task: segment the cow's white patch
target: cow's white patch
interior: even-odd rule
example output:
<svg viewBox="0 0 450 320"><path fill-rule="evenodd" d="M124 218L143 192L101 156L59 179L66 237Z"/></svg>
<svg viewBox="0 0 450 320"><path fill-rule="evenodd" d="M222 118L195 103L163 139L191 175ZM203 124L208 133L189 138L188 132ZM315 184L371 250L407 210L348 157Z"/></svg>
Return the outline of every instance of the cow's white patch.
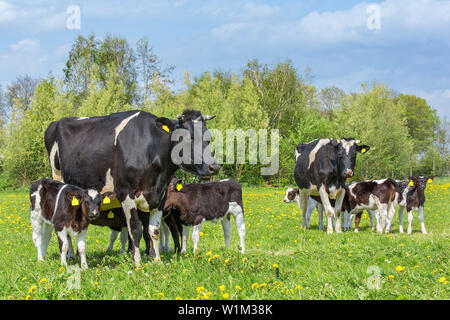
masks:
<svg viewBox="0 0 450 320"><path fill-rule="evenodd" d="M113 192L114 190L114 180L111 174L111 168L109 168L106 173L105 181L105 185L104 186L100 192L102 194L108 192Z"/></svg>
<svg viewBox="0 0 450 320"><path fill-rule="evenodd" d="M94 200L98 195L98 191L97 191L94 189L89 189L88 191L88 195Z"/></svg>
<svg viewBox="0 0 450 320"><path fill-rule="evenodd" d="M328 138L326 139L320 139L316 145L311 151L309 155L309 161L308 170L313 162L315 161L316 154L319 150L322 147L330 143L330 139Z"/></svg>
<svg viewBox="0 0 450 320"><path fill-rule="evenodd" d="M129 121L136 117L140 114L140 111L128 117L121 121L121 122L115 129L115 140L114 145L118 144L117 143L117 140L118 136L123 129L125 128Z"/></svg>
<svg viewBox="0 0 450 320"><path fill-rule="evenodd" d="M55 203L55 206L53 216L53 218L55 214L56 214L59 201L59 198L62 192L68 185L66 184L67 185L63 185L58 192Z"/></svg>
<svg viewBox="0 0 450 320"><path fill-rule="evenodd" d="M350 150L350 148L354 145L356 141L354 140L346 141L348 140L341 139L340 142L346 151L347 155L349 154Z"/></svg>
<svg viewBox="0 0 450 320"><path fill-rule="evenodd" d="M143 195L142 193L139 197L135 197L135 201L134 199L137 208L142 211L146 212L150 212L149 205L147 202L147 201Z"/></svg>
<svg viewBox="0 0 450 320"><path fill-rule="evenodd" d="M225 182L231 180L229 179L222 179L224 180L220 180L220 182Z"/></svg>
<svg viewBox="0 0 450 320"><path fill-rule="evenodd" d="M296 148L295 153L295 159L297 162L298 157L302 154L301 153L300 154Z"/></svg>
<svg viewBox="0 0 450 320"><path fill-rule="evenodd" d="M56 158L56 154L59 150L57 141L56 143L55 141L50 152L49 158L52 171L52 176L53 180L57 180L58 181L63 182L61 171L61 170L56 169L55 162Z"/></svg>
<svg viewBox="0 0 450 320"><path fill-rule="evenodd" d="M76 118L76 120L85 120L90 118L88 117L80 117Z"/></svg>

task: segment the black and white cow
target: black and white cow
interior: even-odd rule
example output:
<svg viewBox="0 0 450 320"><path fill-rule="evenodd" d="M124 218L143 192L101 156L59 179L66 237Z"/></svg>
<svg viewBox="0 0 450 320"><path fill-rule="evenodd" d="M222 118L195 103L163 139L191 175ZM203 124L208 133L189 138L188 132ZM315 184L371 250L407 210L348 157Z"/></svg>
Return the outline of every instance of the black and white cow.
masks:
<svg viewBox="0 0 450 320"><path fill-rule="evenodd" d="M228 248L230 248L231 229L230 214L234 217L240 239L241 253L245 253L245 227L242 196L242 189L240 183L232 179L228 179L216 182L195 184L190 184L182 185L181 180L175 177L171 181L168 188L166 201L164 205L164 211L172 210L171 214L176 215L178 223L182 224L182 246L181 253L186 252L187 239L189 235L190 228L193 226L192 238L194 245L194 254L197 249L200 237L200 233L202 225L205 221L221 221L224 233L225 243ZM168 236L163 234L160 241L168 242Z"/></svg>
<svg viewBox="0 0 450 320"><path fill-rule="evenodd" d="M133 243L134 261L136 266L140 265L139 241L142 235L142 225L137 214L137 208L150 214L149 232L152 240L156 259L160 259L158 243L162 210L166 190L171 178L179 167L202 178L206 178L218 172L219 168L209 149L209 141L210 135L206 127L206 121L215 116L202 116L201 111L187 110L175 120L157 116L143 111L135 110L109 115L87 118L64 118L50 124L45 133L45 142L54 179L86 188L93 188L101 194L114 191L124 211L129 233Z"/></svg>
<svg viewBox="0 0 450 320"><path fill-rule="evenodd" d="M345 187L346 195L344 198L342 209L345 216L358 214L365 210L378 211L377 228L378 233L382 233L385 226L386 226L386 233L390 232L387 222L392 220L395 213L395 204L397 184L395 180L391 179L384 179L380 180L376 180L357 182L351 184ZM355 231L358 231L359 221L358 224Z"/></svg>
<svg viewBox="0 0 450 320"><path fill-rule="evenodd" d="M365 153L371 148L366 145L359 145L360 141L352 138L342 138L338 140L328 138L324 139L318 139L305 144L299 144L296 149L296 165L294 171L294 177L300 192L299 196L300 200L301 210L306 213L308 196L313 195L319 195L327 216L327 233L333 233L332 221L332 217L336 216L336 232L341 232L340 214L345 193L344 188L346 179L354 175L354 169L356 161L356 152ZM330 202L330 198L336 198L334 209Z"/></svg>
<svg viewBox="0 0 450 320"><path fill-rule="evenodd" d="M114 193L107 192L100 196L94 189L86 190L75 186L44 178L31 184L30 193L31 213L32 233L33 241L37 249L38 257L39 262L45 258L53 227L57 233L60 246L61 254L61 265L67 266L66 260L69 247L69 236L77 236L77 247L80 255L82 268L87 268L86 253L86 245L85 241L86 233L90 221L95 219L99 216L102 200L107 196L111 199L115 197Z"/></svg>
<svg viewBox="0 0 450 320"><path fill-rule="evenodd" d="M412 231L413 210L417 210L421 226L421 230L423 234L427 233L424 222L424 215L423 215L425 199L425 191L427 183L432 183L434 176L420 176L416 177L409 177L409 181L397 181L398 186L397 189L397 195L396 202L399 206L399 232L403 234L403 215L405 208L408 215L408 224L407 233L411 235ZM390 228L391 220L388 227Z"/></svg>

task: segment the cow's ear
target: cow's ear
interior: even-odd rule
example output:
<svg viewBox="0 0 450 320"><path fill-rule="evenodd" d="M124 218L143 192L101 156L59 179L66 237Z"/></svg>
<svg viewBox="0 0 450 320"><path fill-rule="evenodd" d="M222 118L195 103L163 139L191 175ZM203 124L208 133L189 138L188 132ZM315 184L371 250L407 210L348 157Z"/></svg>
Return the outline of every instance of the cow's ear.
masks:
<svg viewBox="0 0 450 320"><path fill-rule="evenodd" d="M370 146L366 145L357 145L356 150L357 151L363 154L370 150Z"/></svg>
<svg viewBox="0 0 450 320"><path fill-rule="evenodd" d="M294 191L298 196L299 194L299 189L297 188L295 188Z"/></svg>
<svg viewBox="0 0 450 320"><path fill-rule="evenodd" d="M433 174L432 176L428 176L427 179L427 183L431 183L433 181L434 177Z"/></svg>
<svg viewBox="0 0 450 320"><path fill-rule="evenodd" d="M179 179L174 183L173 188L173 190L179 192L181 191L183 187L182 182L182 181L183 180Z"/></svg>
<svg viewBox="0 0 450 320"><path fill-rule="evenodd" d="M164 131L168 133L170 133L175 130L176 127L174 122L173 121L169 119L164 117L160 117L155 120L157 127Z"/></svg>
<svg viewBox="0 0 450 320"><path fill-rule="evenodd" d="M414 186L416 178L415 180L415 177L410 176L408 179L409 180L409 184L410 186Z"/></svg>
<svg viewBox="0 0 450 320"><path fill-rule="evenodd" d="M71 192L67 193L67 198L72 206L78 206L82 200L82 196L77 192Z"/></svg>

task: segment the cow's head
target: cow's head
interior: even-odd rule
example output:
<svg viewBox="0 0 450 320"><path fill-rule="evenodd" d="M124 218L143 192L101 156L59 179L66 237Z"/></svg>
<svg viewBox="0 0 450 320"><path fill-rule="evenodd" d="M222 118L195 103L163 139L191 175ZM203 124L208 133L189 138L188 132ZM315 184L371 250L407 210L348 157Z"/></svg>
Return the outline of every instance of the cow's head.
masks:
<svg viewBox="0 0 450 320"><path fill-rule="evenodd" d="M106 200L111 201L117 196L114 192L107 192L103 194L99 194L96 190L90 189L86 191L76 191L67 193L67 197L69 201L70 206L75 207L80 206L82 212L89 220L93 220L99 217L100 213L100 207L102 203Z"/></svg>
<svg viewBox="0 0 450 320"><path fill-rule="evenodd" d="M286 191L285 196L283 201L287 203L290 202L291 202L296 199L299 195L299 190L298 188L294 188L296 189L289 187Z"/></svg>
<svg viewBox="0 0 450 320"><path fill-rule="evenodd" d="M359 145L361 140L356 140L353 138L342 138L338 140L331 139L331 144L336 148L337 152L338 162L337 167L339 172L338 172L341 176L350 177L354 176L354 169L356 162L356 152L365 153L369 151L370 147L366 145Z"/></svg>
<svg viewBox="0 0 450 320"><path fill-rule="evenodd" d="M212 155L209 145L211 136L206 126L206 121L214 118L214 115L202 115L200 111L194 110L185 110L182 114L178 116L178 120L170 120L166 118L157 118L156 122L162 129L172 136L172 141L175 141L173 149L177 151L172 153L171 158L174 163L184 170L206 179L215 174L220 170L220 166ZM174 159L175 156L182 159Z"/></svg>
<svg viewBox="0 0 450 320"><path fill-rule="evenodd" d="M426 176L428 177L422 176L418 176L420 177L409 177L409 182L410 186L414 186L420 191L424 191L426 187L427 183L431 183L434 178L434 176Z"/></svg>

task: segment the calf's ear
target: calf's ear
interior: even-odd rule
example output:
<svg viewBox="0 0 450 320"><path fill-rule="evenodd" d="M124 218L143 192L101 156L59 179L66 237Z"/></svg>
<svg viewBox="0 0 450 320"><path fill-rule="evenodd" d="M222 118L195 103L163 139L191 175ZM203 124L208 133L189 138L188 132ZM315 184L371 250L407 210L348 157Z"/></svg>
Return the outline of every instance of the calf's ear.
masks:
<svg viewBox="0 0 450 320"><path fill-rule="evenodd" d="M361 153L363 154L370 150L370 146L366 145L357 145L356 147L356 151Z"/></svg>
<svg viewBox="0 0 450 320"><path fill-rule="evenodd" d="M82 201L82 196L77 192L70 192L68 193L67 194L67 198L71 204L71 206L76 206L80 205L81 199Z"/></svg>
<svg viewBox="0 0 450 320"><path fill-rule="evenodd" d="M431 183L433 181L434 177L435 176L428 176L427 179L427 183Z"/></svg>
<svg viewBox="0 0 450 320"><path fill-rule="evenodd" d="M104 204L108 204L117 197L115 192L106 192L101 195L102 199L102 203Z"/></svg>
<svg viewBox="0 0 450 320"><path fill-rule="evenodd" d="M176 127L174 122L173 121L169 119L164 117L160 117L155 120L157 127L162 130L168 133L170 133L175 130Z"/></svg>

